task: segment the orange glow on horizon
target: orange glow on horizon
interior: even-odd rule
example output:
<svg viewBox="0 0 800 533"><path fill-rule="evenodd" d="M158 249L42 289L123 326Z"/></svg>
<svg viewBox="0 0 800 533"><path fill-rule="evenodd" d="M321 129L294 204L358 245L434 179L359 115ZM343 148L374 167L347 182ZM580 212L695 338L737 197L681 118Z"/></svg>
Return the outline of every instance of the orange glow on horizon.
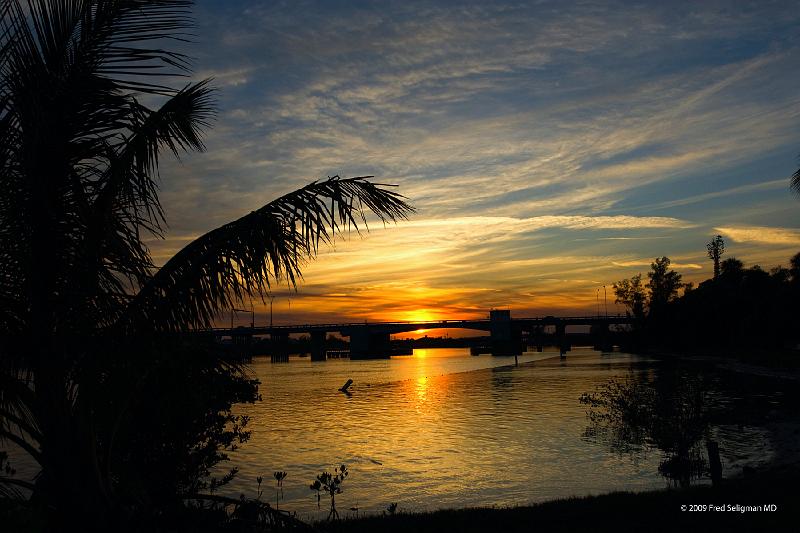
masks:
<svg viewBox="0 0 800 533"><path fill-rule="evenodd" d="M400 321L413 322L428 322L444 320L441 316L441 311L428 309L417 309L412 311L405 311L400 314L404 317ZM427 331L423 329L418 330L418 332Z"/></svg>

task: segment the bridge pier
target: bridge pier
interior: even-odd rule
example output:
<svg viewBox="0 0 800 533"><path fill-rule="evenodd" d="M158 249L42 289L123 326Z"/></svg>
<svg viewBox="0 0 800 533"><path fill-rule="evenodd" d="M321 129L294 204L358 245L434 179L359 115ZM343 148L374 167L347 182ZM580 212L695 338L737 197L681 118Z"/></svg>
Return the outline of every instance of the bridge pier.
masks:
<svg viewBox="0 0 800 533"><path fill-rule="evenodd" d="M280 332L270 332L271 348L271 362L288 362L289 358L289 337L288 333Z"/></svg>
<svg viewBox="0 0 800 533"><path fill-rule="evenodd" d="M368 326L353 328L350 332L350 360L379 359L389 359L391 353L390 334L382 332L371 332Z"/></svg>
<svg viewBox="0 0 800 533"><path fill-rule="evenodd" d="M593 348L598 351L604 352L608 352L612 350L612 344L611 346L609 326L607 322L592 324L590 331L594 339Z"/></svg>
<svg viewBox="0 0 800 533"><path fill-rule="evenodd" d="M518 355L523 352L521 329L513 324L508 310L490 310L490 338L492 355L499 356Z"/></svg>
<svg viewBox="0 0 800 533"><path fill-rule="evenodd" d="M315 331L317 330L311 332L310 336L311 346L311 361L324 361L327 359L326 354L326 338L327 332L323 331Z"/></svg>
<svg viewBox="0 0 800 533"><path fill-rule="evenodd" d="M560 355L562 358L566 358L566 353L571 350L571 345L566 336L566 323L559 321L556 325L556 341L559 347Z"/></svg>

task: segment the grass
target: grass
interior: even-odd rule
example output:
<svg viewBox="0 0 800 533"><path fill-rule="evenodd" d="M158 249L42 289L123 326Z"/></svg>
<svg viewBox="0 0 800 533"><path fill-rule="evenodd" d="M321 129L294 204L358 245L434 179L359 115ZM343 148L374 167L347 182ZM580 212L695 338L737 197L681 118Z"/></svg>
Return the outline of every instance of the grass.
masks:
<svg viewBox="0 0 800 533"><path fill-rule="evenodd" d="M800 520L800 505L796 504L797 484L800 466L755 474L750 477L728 480L718 487L698 486L680 490L669 489L639 493L619 492L602 495L561 499L528 506L505 508L475 508L417 513L399 513L393 516L370 516L313 524L316 531L332 533L424 532L489 532L494 533L543 531L568 532L621 532L752 531L767 532L796 531ZM7 533L44 531L44 525L40 516L7 500L0 499L0 530ZM681 510L682 505L762 505L777 504L777 510L773 512L697 511ZM213 531L208 523L204 527L190 526L187 521L185 531ZM226 527L223 531L262 531L246 527Z"/></svg>
<svg viewBox="0 0 800 533"><path fill-rule="evenodd" d="M661 532L708 531L797 531L800 509L794 501L797 490L797 477L800 471L794 469L790 471L775 471L744 479L729 480L718 487L700 486L682 490L663 490L639 493L619 492L604 495L556 500L530 506L506 508L477 508L367 517L314 525L321 531L349 533L370 532L498 532L563 531L575 532L590 531L612 531L616 533L631 531ZM777 504L777 511L738 512L732 511L682 511L681 505L758 505Z"/></svg>

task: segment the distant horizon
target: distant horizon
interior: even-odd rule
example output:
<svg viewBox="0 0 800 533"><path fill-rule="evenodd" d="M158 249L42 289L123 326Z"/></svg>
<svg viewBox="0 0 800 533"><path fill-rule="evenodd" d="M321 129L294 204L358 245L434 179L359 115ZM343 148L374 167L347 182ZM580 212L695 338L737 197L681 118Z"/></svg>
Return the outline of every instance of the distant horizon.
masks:
<svg viewBox="0 0 800 533"><path fill-rule="evenodd" d="M629 310L621 303L616 303L613 282L605 286L605 300L603 286L597 287L595 298L590 307L567 306L561 307L551 307L543 310L531 307L514 308L507 306L499 306L482 309L466 308L462 310L454 309L448 314L429 309L421 309L403 312L411 318L399 318L391 311L370 316L360 314L328 312L322 311L316 312L300 311L296 309L298 301L302 302L302 284L298 286L297 293L286 291L275 291L275 298L273 302L273 322L274 326L287 325L316 324L372 321L377 322L437 322L451 320L469 320L487 318L491 309L509 309L515 318L532 318L550 316L580 316L625 315ZM263 304L257 298L252 300L257 328L269 325L270 317L269 297ZM692 283L695 288L701 283L713 279L713 264L707 274L688 275L684 272L682 278L683 283ZM234 316L234 326L246 326L250 324L251 314L240 309ZM776 265L768 265L744 262L745 269L757 266L768 272L775 267L786 267L789 263L788 259ZM231 312L225 312L215 323L215 327L230 327ZM646 284L648 265L636 273L642 275ZM466 330L454 329L455 334L450 336L462 337L459 333ZM291 306L295 306L295 310L291 311ZM622 277L613 281L620 281Z"/></svg>

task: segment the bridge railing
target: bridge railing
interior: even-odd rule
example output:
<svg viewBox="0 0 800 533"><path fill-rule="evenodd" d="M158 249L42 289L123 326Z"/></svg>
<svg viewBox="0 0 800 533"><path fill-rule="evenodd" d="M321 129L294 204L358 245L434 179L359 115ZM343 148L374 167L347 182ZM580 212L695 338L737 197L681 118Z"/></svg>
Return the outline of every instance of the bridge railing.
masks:
<svg viewBox="0 0 800 533"><path fill-rule="evenodd" d="M372 321L341 323L314 323L287 325L257 326L253 327L247 326L239 326L234 328L226 327L212 328L198 331L215 332L227 332L253 330L265 331L270 330L278 331L303 329L332 330L345 329L363 326L419 326L419 329L439 329L443 327L472 323L486 324L493 322L488 318L476 318L474 319L452 319L436 321ZM630 322L632 319L626 315L611 315L563 316L514 317L510 320L514 322L581 321L590 322L603 321ZM436 328L429 327L425 326L436 326Z"/></svg>

